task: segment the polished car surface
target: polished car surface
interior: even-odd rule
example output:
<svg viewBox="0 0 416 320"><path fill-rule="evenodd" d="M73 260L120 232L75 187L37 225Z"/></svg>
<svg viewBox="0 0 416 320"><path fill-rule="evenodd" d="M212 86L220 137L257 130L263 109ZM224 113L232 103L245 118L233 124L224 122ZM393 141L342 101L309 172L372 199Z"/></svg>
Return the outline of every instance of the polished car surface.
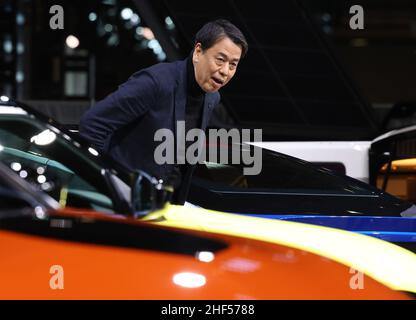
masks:
<svg viewBox="0 0 416 320"><path fill-rule="evenodd" d="M230 235L236 235L272 243L288 245L327 257L365 273L395 289L411 292L416 292L416 276L414 272L416 265L416 256L413 252L396 245L376 238L337 229L289 221L264 219L247 216L238 216L221 212L202 209L168 205L163 209L148 215L143 219L162 225L215 232Z"/></svg>
<svg viewBox="0 0 416 320"><path fill-rule="evenodd" d="M44 193L34 190L25 182L0 165L0 255L2 262L0 266L0 299L407 299L407 295L392 290L367 276L361 275L362 288L355 287L353 279L358 275L346 266L319 255L290 246L278 245L256 240L205 232L184 230L180 228L166 227L115 214L107 214L71 208L60 209L58 203Z"/></svg>

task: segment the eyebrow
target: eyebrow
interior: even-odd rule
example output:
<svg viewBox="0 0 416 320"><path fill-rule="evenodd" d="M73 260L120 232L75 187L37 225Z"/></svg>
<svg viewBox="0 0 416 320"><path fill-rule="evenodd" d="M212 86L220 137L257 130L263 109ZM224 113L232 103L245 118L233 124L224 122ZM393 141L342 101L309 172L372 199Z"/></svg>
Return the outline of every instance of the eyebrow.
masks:
<svg viewBox="0 0 416 320"><path fill-rule="evenodd" d="M224 58L228 59L228 56L225 54L221 52L219 52L218 55L222 56ZM239 62L240 59L236 58L231 60L234 62Z"/></svg>

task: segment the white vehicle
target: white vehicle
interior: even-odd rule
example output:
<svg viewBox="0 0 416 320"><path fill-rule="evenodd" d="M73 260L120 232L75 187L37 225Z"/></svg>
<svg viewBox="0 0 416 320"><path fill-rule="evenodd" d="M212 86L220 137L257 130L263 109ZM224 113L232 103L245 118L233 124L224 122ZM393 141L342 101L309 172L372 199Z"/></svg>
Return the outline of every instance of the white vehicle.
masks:
<svg viewBox="0 0 416 320"><path fill-rule="evenodd" d="M254 142L253 145L270 150L282 153L301 159L327 167L331 169L337 168L339 172L344 173L349 176L367 183L369 182L369 151L372 141L312 141L306 141L298 142Z"/></svg>
<svg viewBox="0 0 416 320"><path fill-rule="evenodd" d="M256 142L250 143L256 146L286 154L329 168L375 186L399 197L416 202L416 125L403 128L392 130L370 141L328 141Z"/></svg>

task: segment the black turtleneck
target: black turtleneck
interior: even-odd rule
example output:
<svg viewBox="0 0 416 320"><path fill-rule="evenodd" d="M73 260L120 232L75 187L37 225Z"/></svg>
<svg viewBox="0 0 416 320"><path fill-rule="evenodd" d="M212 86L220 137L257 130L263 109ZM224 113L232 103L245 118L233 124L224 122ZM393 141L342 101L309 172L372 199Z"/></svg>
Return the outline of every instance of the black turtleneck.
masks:
<svg viewBox="0 0 416 320"><path fill-rule="evenodd" d="M188 131L195 128L201 128L202 124L202 114L205 96L205 92L201 89L196 80L192 58L192 53L187 62L187 87L186 94L187 96L185 110L185 138ZM191 171L191 166L187 163L185 164L178 164L174 166L170 179L175 188L175 192L171 201L174 203L182 204L185 200L187 192L187 188L182 188L182 181ZM186 141L185 146L185 155L186 153L186 149L195 141Z"/></svg>
<svg viewBox="0 0 416 320"><path fill-rule="evenodd" d="M187 96L185 112L185 124L186 134L190 129L197 128L201 128L203 104L204 104L205 93L200 87L195 79L195 75L194 68L191 55L188 59L187 66ZM193 142L187 142L187 146Z"/></svg>

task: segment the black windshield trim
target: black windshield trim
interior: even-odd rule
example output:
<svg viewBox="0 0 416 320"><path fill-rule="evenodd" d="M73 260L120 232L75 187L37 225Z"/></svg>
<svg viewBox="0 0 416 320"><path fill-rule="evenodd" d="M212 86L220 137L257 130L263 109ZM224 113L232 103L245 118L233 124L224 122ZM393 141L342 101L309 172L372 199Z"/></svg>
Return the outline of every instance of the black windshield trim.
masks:
<svg viewBox="0 0 416 320"><path fill-rule="evenodd" d="M198 252L207 251L215 253L228 247L227 243L222 241L181 231L143 224L130 224L125 221L109 221L90 218L86 219L82 217L79 218L69 217L65 215L55 215L49 216L45 219L37 219L34 214L30 215L26 215L17 217L11 217L0 220L0 230L5 230L57 240L136 249L158 251L191 256L195 256Z"/></svg>

